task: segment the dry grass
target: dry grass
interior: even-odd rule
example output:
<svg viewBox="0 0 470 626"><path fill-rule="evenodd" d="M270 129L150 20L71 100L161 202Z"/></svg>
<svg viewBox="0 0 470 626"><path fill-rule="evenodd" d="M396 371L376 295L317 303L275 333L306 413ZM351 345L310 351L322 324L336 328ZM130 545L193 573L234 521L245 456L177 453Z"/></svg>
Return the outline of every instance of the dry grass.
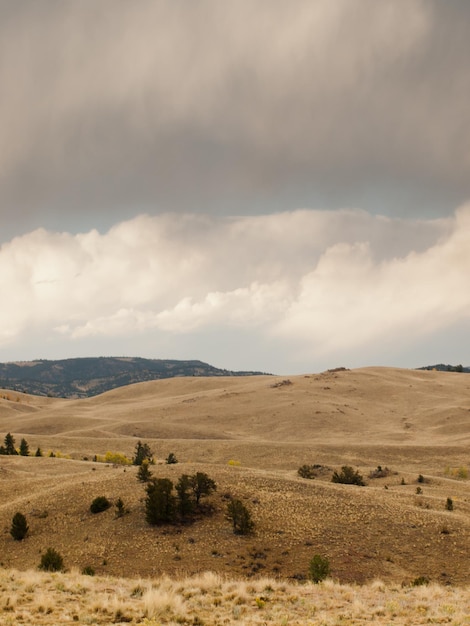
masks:
<svg viewBox="0 0 470 626"><path fill-rule="evenodd" d="M27 611L35 611L34 623L54 624L80 620L84 623L124 622L128 617L141 624L178 623L302 624L415 623L469 623L463 612L470 578L470 484L468 479L470 431L470 378L463 374L371 368L290 378L291 384L272 386L278 380L269 377L166 380L135 385L81 401L41 398L8 392L0 393L0 434L11 431L18 442L24 436L32 449L61 451L65 458L0 457L0 561L3 577L0 623L32 623ZM136 467L92 462L93 457L110 451L131 457L138 438L149 443L156 454L155 475L176 480L183 473L206 471L219 485L212 499L214 514L189 525L155 529L144 522L144 487L136 479ZM256 525L253 537L236 537L224 517L228 494L241 499L252 513ZM91 567L98 573L94 579L74 573L51 575L36 573L41 555L50 545L60 552L68 569ZM307 576L309 559L317 552L329 558L336 585L294 585L292 581ZM392 471L384 477L369 479L365 488L330 483L332 471L348 464L367 477L380 465ZM121 497L130 512L117 520L114 507L95 516L89 512L90 501L103 494L114 503ZM12 517L17 510L25 514L31 531L25 541L15 543L9 532ZM296 470L303 464L322 464L326 469L314 480L300 479ZM421 575L433 583L427 588L410 588L409 583ZM262 591L258 576L266 576L272 592ZM163 461L173 451L180 463L166 466ZM445 511L446 498L453 498L454 511Z"/></svg>
<svg viewBox="0 0 470 626"><path fill-rule="evenodd" d="M72 622L80 624L119 624L130 623L144 626L171 625L203 625L220 626L228 624L273 625L319 625L386 624L407 625L428 623L461 625L470 623L470 590L433 585L418 587L387 586L378 581L364 586L344 585L328 580L318 585L308 583L300 585L267 578L248 581L231 580L209 572L192 577L173 580L165 578L150 580L83 576L76 572L47 574L26 571L0 570L0 620L2 624L35 624L47 626Z"/></svg>

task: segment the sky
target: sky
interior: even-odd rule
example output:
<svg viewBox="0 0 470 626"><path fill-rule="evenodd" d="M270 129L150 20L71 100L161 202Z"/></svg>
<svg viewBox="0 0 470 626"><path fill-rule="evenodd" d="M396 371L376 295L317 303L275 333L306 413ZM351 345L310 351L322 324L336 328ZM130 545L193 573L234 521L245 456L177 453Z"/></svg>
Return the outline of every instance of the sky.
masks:
<svg viewBox="0 0 470 626"><path fill-rule="evenodd" d="M90 356L140 356L150 358L198 359L226 369L292 374L371 365L414 367L442 362L469 365L470 307L470 3L466 0L288 0L135 0L0 0L0 362Z"/></svg>

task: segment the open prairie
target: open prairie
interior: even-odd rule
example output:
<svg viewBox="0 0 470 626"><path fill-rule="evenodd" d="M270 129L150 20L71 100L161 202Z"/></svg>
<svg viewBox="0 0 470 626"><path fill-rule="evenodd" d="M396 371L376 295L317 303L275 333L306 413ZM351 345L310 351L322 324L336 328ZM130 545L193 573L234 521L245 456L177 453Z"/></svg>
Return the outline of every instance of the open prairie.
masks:
<svg viewBox="0 0 470 626"><path fill-rule="evenodd" d="M419 577L456 588L470 584L470 491L466 470L469 464L470 422L470 376L463 374L378 368L367 368L291 377L180 378L130 385L89 399L69 400L29 396L6 390L0 393L0 433L12 432L17 444L25 437L32 453L40 446L45 457L0 456L0 550L2 567L23 571L37 568L41 555L50 545L62 554L66 569L92 567L97 575L131 578L169 576L179 580L210 570L221 576L256 580L261 577L300 580L308 575L309 560L317 553L329 558L332 577L345 585L369 583L379 578L388 585L408 584ZM152 527L145 520L145 486L136 479L137 468L92 461L109 450L132 457L138 439L150 444L156 459L152 474L176 481L182 473L205 472L217 482L217 491L209 498L214 512L188 525ZM240 498L250 511L256 526L253 535L236 536L224 515L230 497ZM345 465L351 466L365 478L366 487L331 483L332 473ZM129 513L117 519L115 506L95 516L89 512L91 501L103 494L114 503L121 497ZM30 529L25 541L14 541L9 532L13 515L18 511L26 515ZM302 464L319 465L315 480L301 478L296 471ZM379 466L390 471L382 478L368 477ZM172 451L180 462L168 466L164 460ZM71 458L48 458L49 450ZM452 499L454 510L446 510L447 497ZM323 623L299 619L298 623Z"/></svg>

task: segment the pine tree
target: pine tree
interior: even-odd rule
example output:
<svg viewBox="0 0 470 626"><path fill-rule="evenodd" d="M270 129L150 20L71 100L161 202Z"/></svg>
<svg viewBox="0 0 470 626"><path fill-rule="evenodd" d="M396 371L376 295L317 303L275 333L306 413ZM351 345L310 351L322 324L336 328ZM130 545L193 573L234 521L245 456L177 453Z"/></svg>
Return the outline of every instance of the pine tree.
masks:
<svg viewBox="0 0 470 626"><path fill-rule="evenodd" d="M147 460L151 463L153 463L153 454L148 443L143 443L139 440L136 445L135 452L132 462L135 465L142 465L143 461Z"/></svg>
<svg viewBox="0 0 470 626"><path fill-rule="evenodd" d="M202 496L206 496L210 494L217 489L215 481L210 478L206 473L198 472L190 477L190 484L194 494L196 502L196 506L200 507L199 506L200 500Z"/></svg>
<svg viewBox="0 0 470 626"><path fill-rule="evenodd" d="M145 503L146 513L146 521L152 525L161 525L167 523L171 523L175 521L175 499L172 493L173 488L173 484L171 480L164 478L159 478L151 481L146 487L147 495Z"/></svg>
<svg viewBox="0 0 470 626"><path fill-rule="evenodd" d="M16 455L18 454L15 447L15 440L11 433L7 433L4 440L4 444L5 450L7 455Z"/></svg>
<svg viewBox="0 0 470 626"><path fill-rule="evenodd" d="M115 504L116 510L116 515L115 513L116 518L118 518L122 517L127 513L129 512L127 508L125 506L124 502L121 497L119 497Z"/></svg>
<svg viewBox="0 0 470 626"><path fill-rule="evenodd" d="M250 512L241 501L237 499L232 499L227 506L227 518L232 522L234 534L245 535L251 533L254 527L254 522L252 521Z"/></svg>
<svg viewBox="0 0 470 626"><path fill-rule="evenodd" d="M29 446L25 438L22 438L20 444L20 455L25 456L29 456Z"/></svg>
<svg viewBox="0 0 470 626"><path fill-rule="evenodd" d="M35 457L42 457L43 455L42 451L41 451L40 447L38 447L35 454Z"/></svg>
<svg viewBox="0 0 470 626"><path fill-rule="evenodd" d="M149 463L148 459L144 459L140 465L139 469L137 473L137 479L141 482L149 482L152 476L152 473L149 468Z"/></svg>
<svg viewBox="0 0 470 626"><path fill-rule="evenodd" d="M15 540L20 541L24 539L29 529L26 518L22 513L18 512L13 516L10 533Z"/></svg>
<svg viewBox="0 0 470 626"><path fill-rule="evenodd" d="M177 494L177 508L180 516L183 521L190 517L194 510L194 504L191 493L191 479L187 474L183 474L179 479L175 487Z"/></svg>

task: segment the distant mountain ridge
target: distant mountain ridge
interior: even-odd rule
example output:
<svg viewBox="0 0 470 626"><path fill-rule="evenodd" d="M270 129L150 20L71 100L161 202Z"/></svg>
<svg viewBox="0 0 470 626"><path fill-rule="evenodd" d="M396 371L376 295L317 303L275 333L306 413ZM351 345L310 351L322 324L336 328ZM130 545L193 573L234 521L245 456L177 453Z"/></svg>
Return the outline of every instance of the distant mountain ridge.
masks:
<svg viewBox="0 0 470 626"><path fill-rule="evenodd" d="M59 360L43 360L0 363L0 387L34 395L73 398L91 397L115 388L135 383L167 378L190 376L247 376L263 374L262 372L246 371L233 371L217 368L198 360L178 360L148 359L136 357L91 357Z"/></svg>
<svg viewBox="0 0 470 626"><path fill-rule="evenodd" d="M430 365L421 367L416 369L423 370L431 370L442 371L462 373L470 373L470 367L465 367L459 364L455 366L447 364L438 364L434 365Z"/></svg>

